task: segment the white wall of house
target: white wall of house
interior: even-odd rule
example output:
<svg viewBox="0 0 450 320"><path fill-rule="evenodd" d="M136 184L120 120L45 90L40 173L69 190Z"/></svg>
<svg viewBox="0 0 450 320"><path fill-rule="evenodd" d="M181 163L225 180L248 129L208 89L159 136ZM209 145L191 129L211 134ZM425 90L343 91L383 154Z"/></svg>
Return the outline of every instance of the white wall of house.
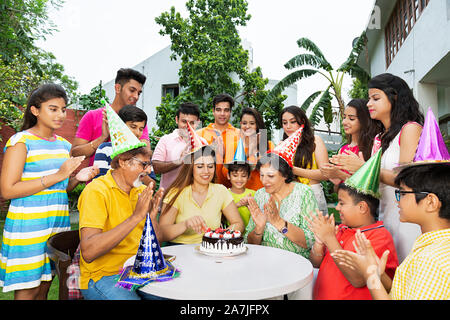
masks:
<svg viewBox="0 0 450 320"><path fill-rule="evenodd" d="M416 98L425 112L430 106L436 115L442 113L441 109L444 102L438 103L438 89L439 83L431 82L427 80L433 68L443 59L447 56L450 51L450 0L434 0L429 2L428 6L424 10L387 69L385 59L385 43L384 30L381 30L376 40L376 44L370 52L370 69L372 77L387 72L394 74L404 79L413 90Z"/></svg>

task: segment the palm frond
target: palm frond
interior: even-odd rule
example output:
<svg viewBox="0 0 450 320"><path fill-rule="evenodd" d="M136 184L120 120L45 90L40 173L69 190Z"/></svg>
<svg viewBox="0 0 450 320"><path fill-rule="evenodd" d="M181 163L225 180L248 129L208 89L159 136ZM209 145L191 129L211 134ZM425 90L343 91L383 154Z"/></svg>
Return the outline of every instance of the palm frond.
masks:
<svg viewBox="0 0 450 320"><path fill-rule="evenodd" d="M339 67L337 71L340 71L348 73L352 76L364 81L368 80L370 77L367 72L357 65L358 58L365 48L367 41L366 31L364 31L360 36L354 45L346 61Z"/></svg>
<svg viewBox="0 0 450 320"><path fill-rule="evenodd" d="M287 69L293 69L297 67L305 65L309 65L318 68L327 69L328 67L328 62L326 61L322 58L318 56L311 54L306 53L304 54L300 54L289 60L284 66Z"/></svg>
<svg viewBox="0 0 450 320"><path fill-rule="evenodd" d="M288 75L278 82L270 91L261 104L260 109L264 110L269 107L271 102L280 94L282 93L284 89L300 80L311 76L317 73L319 71L312 69L302 69L293 72Z"/></svg>
<svg viewBox="0 0 450 320"><path fill-rule="evenodd" d="M309 118L310 121L313 127L319 124L322 117L325 117L325 115L329 116L331 110L331 117L332 117L332 107L331 105L332 97L329 91L331 87L328 87L323 93L319 101L318 102L314 107ZM325 118L326 123L332 123L332 118L329 122L329 117Z"/></svg>
<svg viewBox="0 0 450 320"><path fill-rule="evenodd" d="M301 108L303 111L304 109L305 113L311 104L323 91L317 91L312 94L306 99L305 100L302 105Z"/></svg>
<svg viewBox="0 0 450 320"><path fill-rule="evenodd" d="M307 50L313 53L318 57L322 59L323 59L324 65L327 67L323 68L328 71L334 70L333 69L331 65L327 60L321 51L314 42L307 38L300 38L297 42L298 46Z"/></svg>

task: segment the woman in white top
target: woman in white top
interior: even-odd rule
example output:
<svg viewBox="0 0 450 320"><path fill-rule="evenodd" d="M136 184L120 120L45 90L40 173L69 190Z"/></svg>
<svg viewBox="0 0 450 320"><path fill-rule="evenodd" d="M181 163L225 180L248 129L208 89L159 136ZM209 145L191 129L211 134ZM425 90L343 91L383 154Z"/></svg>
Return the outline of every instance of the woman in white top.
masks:
<svg viewBox="0 0 450 320"><path fill-rule="evenodd" d="M420 229L418 225L402 222L399 218L399 210L394 192L397 187L394 182L396 174L392 170L400 164L413 161L421 133L424 117L415 98L406 82L400 78L386 72L373 78L368 82L369 92L369 101L367 105L372 119L379 120L383 125L383 131L375 138L372 155L381 147L383 151L380 178L380 191L381 195L379 211L379 220L383 221L385 226L392 234L400 263L406 257L411 250L415 240L420 234ZM340 155L335 158L350 172L355 172L364 162L355 155Z"/></svg>

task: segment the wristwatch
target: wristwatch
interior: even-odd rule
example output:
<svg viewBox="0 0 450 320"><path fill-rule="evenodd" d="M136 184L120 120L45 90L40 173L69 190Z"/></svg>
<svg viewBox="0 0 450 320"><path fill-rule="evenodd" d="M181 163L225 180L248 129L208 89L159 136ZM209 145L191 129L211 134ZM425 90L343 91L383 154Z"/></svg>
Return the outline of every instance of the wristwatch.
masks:
<svg viewBox="0 0 450 320"><path fill-rule="evenodd" d="M278 231L284 235L288 232L288 223L286 220L285 223L284 227L283 227Z"/></svg>

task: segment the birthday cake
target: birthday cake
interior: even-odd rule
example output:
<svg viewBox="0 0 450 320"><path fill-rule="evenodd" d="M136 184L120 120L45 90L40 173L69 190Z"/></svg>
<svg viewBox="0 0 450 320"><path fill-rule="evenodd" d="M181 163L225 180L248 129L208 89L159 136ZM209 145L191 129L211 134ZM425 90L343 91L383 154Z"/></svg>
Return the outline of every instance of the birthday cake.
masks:
<svg viewBox="0 0 450 320"><path fill-rule="evenodd" d="M203 236L201 245L200 246L200 251L207 253L220 254L238 254L246 251L246 247L243 242L243 238L241 232L228 229L219 228L212 230L209 228Z"/></svg>

